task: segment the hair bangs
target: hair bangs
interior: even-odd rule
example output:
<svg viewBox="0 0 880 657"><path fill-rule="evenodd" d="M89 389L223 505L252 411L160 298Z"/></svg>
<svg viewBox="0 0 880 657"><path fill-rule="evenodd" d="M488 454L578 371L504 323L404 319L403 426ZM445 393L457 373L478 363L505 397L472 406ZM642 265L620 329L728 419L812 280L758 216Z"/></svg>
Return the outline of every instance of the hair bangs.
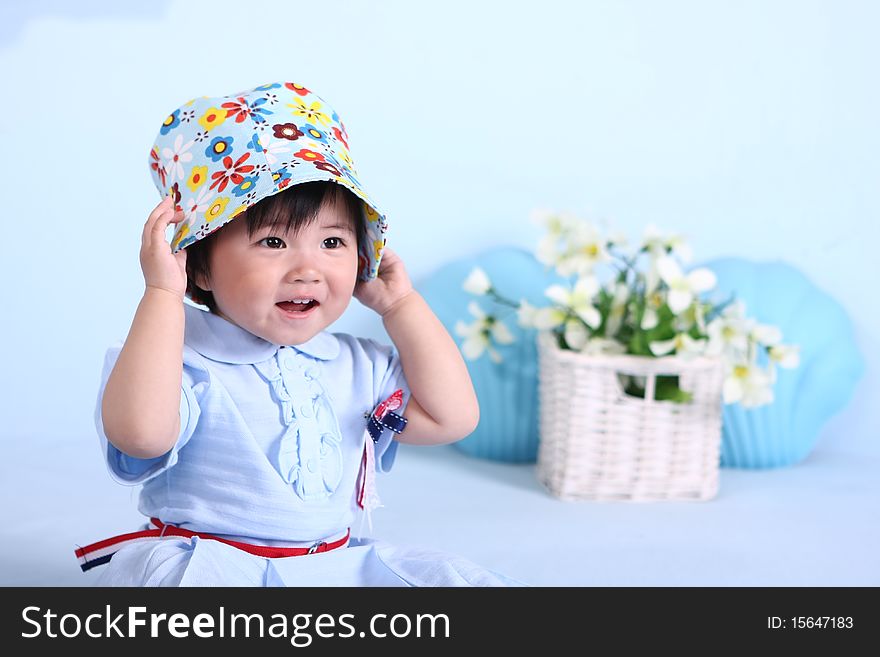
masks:
<svg viewBox="0 0 880 657"><path fill-rule="evenodd" d="M353 234L357 234L358 225L362 222L360 200L339 184L323 181L299 184L290 189L262 200L243 213L247 223L247 230L249 239L265 228L273 228L296 236L303 228L312 224L317 218L321 208L327 203L342 209L350 222Z"/></svg>

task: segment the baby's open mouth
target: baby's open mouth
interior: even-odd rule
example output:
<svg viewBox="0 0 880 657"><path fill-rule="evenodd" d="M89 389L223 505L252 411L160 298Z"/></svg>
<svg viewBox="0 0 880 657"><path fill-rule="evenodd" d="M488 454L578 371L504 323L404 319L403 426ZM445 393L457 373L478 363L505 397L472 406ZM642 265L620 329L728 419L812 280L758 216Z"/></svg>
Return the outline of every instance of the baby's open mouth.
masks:
<svg viewBox="0 0 880 657"><path fill-rule="evenodd" d="M315 300L307 298L298 298L293 300L279 302L275 304L287 312L305 312L321 304Z"/></svg>

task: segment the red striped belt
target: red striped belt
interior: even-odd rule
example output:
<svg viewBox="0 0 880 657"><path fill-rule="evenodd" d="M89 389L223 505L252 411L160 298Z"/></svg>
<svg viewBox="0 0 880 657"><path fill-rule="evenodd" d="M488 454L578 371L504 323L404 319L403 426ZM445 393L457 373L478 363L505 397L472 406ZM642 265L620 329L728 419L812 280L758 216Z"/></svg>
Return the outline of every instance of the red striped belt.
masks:
<svg viewBox="0 0 880 657"><path fill-rule="evenodd" d="M108 562L116 552L126 545L147 541L173 537L198 537L202 539L215 540L257 556L269 558L280 558L324 552L344 547L350 538L350 530L346 531L345 535L339 539L331 542L319 541L308 547L281 547L257 545L227 539L205 533L195 532L166 524L152 517L150 521L154 528L125 534L110 538L76 549L75 553L80 562L81 569L85 571Z"/></svg>

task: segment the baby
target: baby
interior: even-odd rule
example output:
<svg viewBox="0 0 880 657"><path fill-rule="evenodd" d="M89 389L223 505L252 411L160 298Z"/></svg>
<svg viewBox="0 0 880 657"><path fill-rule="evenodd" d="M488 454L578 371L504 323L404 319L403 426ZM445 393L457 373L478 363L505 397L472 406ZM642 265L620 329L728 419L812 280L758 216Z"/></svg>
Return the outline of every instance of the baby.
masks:
<svg viewBox="0 0 880 657"><path fill-rule="evenodd" d="M105 563L98 585L147 586L514 585L519 583L453 555L350 535L354 518L378 505L373 476L392 467L398 442L427 445L453 442L473 432L479 417L478 401L456 344L411 283L402 259L385 247L386 219L360 185L349 150L347 133L338 115L310 90L294 83L278 83L223 97L194 99L166 118L151 154L152 175L163 199L145 221L140 257L146 288L124 344L108 350L96 410L96 424L110 472L120 484L142 484L138 509L151 520L144 529L77 549L83 570ZM352 297L379 314L396 350L371 340L325 330L344 313ZM170 246L164 235L169 224L177 226ZM183 302L185 295L208 311Z"/></svg>

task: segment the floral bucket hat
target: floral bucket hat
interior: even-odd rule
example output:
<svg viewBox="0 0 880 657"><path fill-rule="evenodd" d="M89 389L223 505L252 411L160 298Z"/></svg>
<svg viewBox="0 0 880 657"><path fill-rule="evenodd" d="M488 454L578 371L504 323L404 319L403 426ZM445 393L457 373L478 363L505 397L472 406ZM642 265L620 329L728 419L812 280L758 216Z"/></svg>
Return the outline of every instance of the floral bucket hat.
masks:
<svg viewBox="0 0 880 657"><path fill-rule="evenodd" d="M384 216L362 187L349 151L347 133L339 115L319 97L298 83L285 82L268 84L227 96L197 98L176 109L165 119L150 153L151 176L161 196L171 195L178 210L184 211L185 219L179 223L171 243L173 252L177 252L218 229L261 200L298 184L316 181L331 181L344 186L361 199L367 239L359 254L359 275L366 280L376 277L384 246L387 226Z"/></svg>

